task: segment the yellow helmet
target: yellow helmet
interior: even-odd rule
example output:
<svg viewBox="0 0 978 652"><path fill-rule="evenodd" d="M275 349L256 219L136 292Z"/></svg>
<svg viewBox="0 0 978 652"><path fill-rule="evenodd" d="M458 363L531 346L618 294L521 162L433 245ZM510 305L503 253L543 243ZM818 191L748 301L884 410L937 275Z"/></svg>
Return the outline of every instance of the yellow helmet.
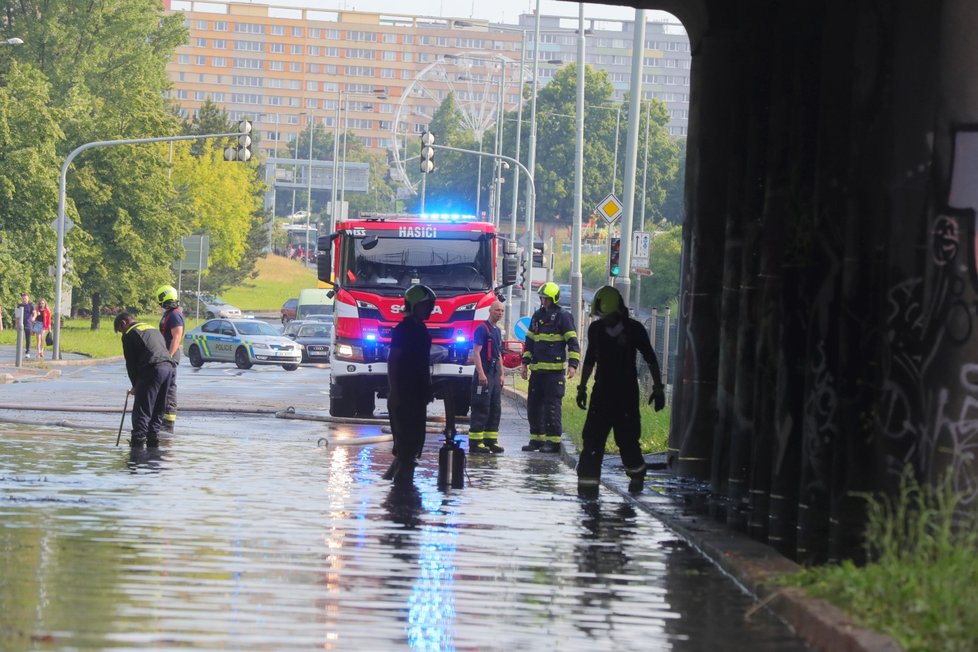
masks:
<svg viewBox="0 0 978 652"><path fill-rule="evenodd" d="M435 294L428 286L421 284L416 284L409 287L405 292L405 307L409 312L417 305L426 301L430 301L434 305L436 298Z"/></svg>
<svg viewBox="0 0 978 652"><path fill-rule="evenodd" d="M545 282L538 290L538 294L542 297L551 298L555 305L559 304L560 296L560 290L558 284L551 282Z"/></svg>
<svg viewBox="0 0 978 652"><path fill-rule="evenodd" d="M168 302L177 302L178 298L178 292L174 287L167 285L162 285L155 292L156 301L162 306Z"/></svg>
<svg viewBox="0 0 978 652"><path fill-rule="evenodd" d="M623 299L618 289L607 284L595 292L592 300L590 314L596 317L603 317L614 313L625 314L625 308Z"/></svg>

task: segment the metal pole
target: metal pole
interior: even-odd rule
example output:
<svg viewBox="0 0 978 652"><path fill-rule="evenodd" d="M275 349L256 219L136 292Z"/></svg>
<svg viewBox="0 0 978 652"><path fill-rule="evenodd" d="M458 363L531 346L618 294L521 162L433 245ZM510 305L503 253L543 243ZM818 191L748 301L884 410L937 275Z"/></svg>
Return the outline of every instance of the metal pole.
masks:
<svg viewBox="0 0 978 652"><path fill-rule="evenodd" d="M642 197L642 201L640 211L640 231L645 231L646 188L647 184L649 138L650 124L650 110L652 105L651 102L647 104L643 170ZM642 276L636 275L636 290L633 304L636 314L640 306L641 300L641 290Z"/></svg>
<svg viewBox="0 0 978 652"><path fill-rule="evenodd" d="M336 232L337 214L339 208L337 199L338 183L338 149L339 135L340 113L340 95L338 95L336 102L336 112L334 128L333 159L333 170L331 182L331 196L330 196L332 207L330 218L330 233Z"/></svg>
<svg viewBox="0 0 978 652"><path fill-rule="evenodd" d="M426 186L427 173L422 173L421 185L420 200L420 213L424 214L425 210L425 206Z"/></svg>
<svg viewBox="0 0 978 652"><path fill-rule="evenodd" d="M476 206L476 216L481 219L481 187L482 165L482 159L483 143L482 138L480 135L479 150L480 155L478 168L477 181Z"/></svg>
<svg viewBox="0 0 978 652"><path fill-rule="evenodd" d="M526 30L522 34L519 87L518 114L516 136L516 150L515 155L516 161L520 159L523 105L523 95L525 68L526 40ZM513 182L510 238L516 240L516 226L518 206L519 184L519 169L514 167L513 176ZM514 314L512 310L512 286L508 286L506 293L507 314L506 325L506 332L511 337L513 329Z"/></svg>
<svg viewBox="0 0 978 652"><path fill-rule="evenodd" d="M496 141L494 149L494 153L498 155L502 153L502 141L504 133L504 99L505 73L506 61L503 59L499 59L500 67L499 88L497 102ZM501 213L501 190L502 168L500 163L497 158L495 165L495 170L493 192L493 223L498 229Z"/></svg>
<svg viewBox="0 0 978 652"><path fill-rule="evenodd" d="M585 49L584 6L582 2L579 6L579 20L577 60L576 134L575 155L574 210L572 229L572 261L570 278L571 290L571 314L574 318L575 326L583 332L581 320L582 274L581 269L581 230L583 195L583 165L585 77Z"/></svg>
<svg viewBox="0 0 978 652"><path fill-rule="evenodd" d="M343 135L342 165L340 191L340 201L345 203L345 172L347 160L347 152L349 113L349 96L344 94L344 107L343 124L344 124Z"/></svg>
<svg viewBox="0 0 978 652"><path fill-rule="evenodd" d="M635 197L635 180L637 164L638 137L640 113L641 90L642 86L641 79L642 72L646 22L644 10L638 9L635 14L634 35L632 55L631 86L630 90L628 124L624 178L624 196L621 232L621 252L620 261L622 270L621 283L621 295L626 298L630 296L631 250L631 244Z"/></svg>
<svg viewBox="0 0 978 652"><path fill-rule="evenodd" d="M613 175L611 191L613 195L616 191L617 167L617 161L619 146L620 113L622 106L620 103L617 109L614 155L613 168Z"/></svg>
<svg viewBox="0 0 978 652"><path fill-rule="evenodd" d="M307 208L305 236L305 245L303 261L303 265L308 265L310 244L309 239L309 232L312 208L312 199L311 195L312 189L312 165L313 143L313 135L315 114L310 112L309 119L309 144L308 167L307 190Z"/></svg>
<svg viewBox="0 0 978 652"><path fill-rule="evenodd" d="M531 117L528 160L529 178L532 186L534 180L536 157L536 140L537 128L536 119L537 85L540 50L540 0L536 0L534 24L534 45L531 99ZM532 287L533 265L533 252L535 205L535 187L527 207L527 231L529 242L529 254L527 264L527 284L524 290L523 310L524 316L532 316L532 309L527 290Z"/></svg>
<svg viewBox="0 0 978 652"><path fill-rule="evenodd" d="M59 195L56 231L57 232L55 299L55 312L53 316L53 359L61 359L60 349L61 305L63 297L64 257L64 240L66 229L65 205L66 201L66 179L68 167L76 156L82 152L92 148L119 145L213 138L232 137L247 135L246 131L228 133L132 139L127 139L107 141L95 141L81 145L69 153L61 168L59 180Z"/></svg>

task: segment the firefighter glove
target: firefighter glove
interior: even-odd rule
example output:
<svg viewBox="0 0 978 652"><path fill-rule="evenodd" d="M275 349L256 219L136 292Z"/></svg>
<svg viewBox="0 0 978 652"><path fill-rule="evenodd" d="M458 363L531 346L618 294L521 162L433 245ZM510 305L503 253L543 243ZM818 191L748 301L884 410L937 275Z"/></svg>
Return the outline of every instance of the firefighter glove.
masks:
<svg viewBox="0 0 978 652"><path fill-rule="evenodd" d="M653 405L655 411L657 412L662 410L665 404L664 385L658 384L653 386L652 392L648 400L648 404Z"/></svg>
<svg viewBox="0 0 978 652"><path fill-rule="evenodd" d="M578 407L583 410L587 408L587 390L585 385L582 384L578 386L576 401Z"/></svg>

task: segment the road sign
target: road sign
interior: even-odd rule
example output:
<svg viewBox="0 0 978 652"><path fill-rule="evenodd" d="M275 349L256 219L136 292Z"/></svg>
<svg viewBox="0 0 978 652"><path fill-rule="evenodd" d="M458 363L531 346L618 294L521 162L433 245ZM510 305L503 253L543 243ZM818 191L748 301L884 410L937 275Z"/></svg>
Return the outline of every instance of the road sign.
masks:
<svg viewBox="0 0 978 652"><path fill-rule="evenodd" d="M531 322L531 317L523 317L516 321L514 325L514 334L517 339L524 342Z"/></svg>
<svg viewBox="0 0 978 652"><path fill-rule="evenodd" d="M638 272L639 269L649 268L649 264L651 244L652 239L650 233L646 232L637 231L633 232L632 243L632 251L631 266L632 270Z"/></svg>
<svg viewBox="0 0 978 652"><path fill-rule="evenodd" d="M622 205L616 196L612 193L608 195L597 205L596 210L609 225L618 220L622 213Z"/></svg>
<svg viewBox="0 0 978 652"><path fill-rule="evenodd" d="M65 216L65 224L64 233L68 233L74 226L74 222L67 216ZM58 218L55 218L50 225L53 230L57 232L58 230Z"/></svg>
<svg viewBox="0 0 978 652"><path fill-rule="evenodd" d="M185 250L185 254L183 258L179 263L179 269L182 271L202 271L208 269L209 239L209 235L195 235L182 238L181 242Z"/></svg>

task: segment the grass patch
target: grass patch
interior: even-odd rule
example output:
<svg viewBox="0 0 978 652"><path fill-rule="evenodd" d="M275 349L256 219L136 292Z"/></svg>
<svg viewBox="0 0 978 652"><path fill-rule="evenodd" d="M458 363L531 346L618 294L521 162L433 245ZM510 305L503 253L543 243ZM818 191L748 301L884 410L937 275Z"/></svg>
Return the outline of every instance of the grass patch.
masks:
<svg viewBox="0 0 978 652"><path fill-rule="evenodd" d="M872 562L859 568L851 562L807 569L784 579L785 583L804 588L809 594L831 602L868 627L890 635L909 651L939 650L964 652L978 649L978 632L973 619L978 610L978 564L975 559L978 542L978 511L972 506L963 508L960 495L947 480L935 488L918 486L909 472L904 475L899 493L895 498L869 499L866 547Z"/></svg>
<svg viewBox="0 0 978 652"><path fill-rule="evenodd" d="M287 299L298 296L299 290L307 288L316 288L318 282L314 270L297 261L273 254L257 260L257 270L258 276L254 279L248 279L241 285L223 292L222 296L228 303L237 307L244 311L259 311L263 312L278 311Z"/></svg>
<svg viewBox="0 0 978 652"><path fill-rule="evenodd" d="M671 407L667 405L662 411L656 412L644 401L640 406L641 426L640 445L643 453L662 452L666 450L671 413ZM580 450L582 446L582 432L587 412L576 405L576 397L580 378L576 376L567 381L565 395L562 402L562 422L564 431L570 436ZM606 454L618 455L618 449L611 434L607 439ZM515 375L515 387L525 393L528 388L528 381ZM593 375L588 389L593 389Z"/></svg>

